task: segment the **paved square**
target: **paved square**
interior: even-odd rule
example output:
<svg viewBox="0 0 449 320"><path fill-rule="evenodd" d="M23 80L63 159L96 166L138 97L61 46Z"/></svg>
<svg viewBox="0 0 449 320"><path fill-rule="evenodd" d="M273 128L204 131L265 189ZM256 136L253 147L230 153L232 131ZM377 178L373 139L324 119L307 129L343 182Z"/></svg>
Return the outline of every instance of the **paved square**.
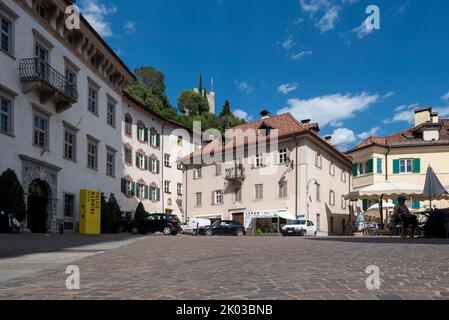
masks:
<svg viewBox="0 0 449 320"><path fill-rule="evenodd" d="M449 240L407 240L383 238L293 238L271 237L194 237L181 235L175 237L153 236L135 239L117 247L110 247L98 252L94 250L79 260L70 260L54 266L50 269L14 279L0 282L0 299L449 299ZM81 272L81 290L70 291L65 288L65 264L77 264ZM369 265L379 266L381 273L381 289L372 291L367 290L365 282L368 276L365 272ZM20 267L20 256L15 263Z"/></svg>

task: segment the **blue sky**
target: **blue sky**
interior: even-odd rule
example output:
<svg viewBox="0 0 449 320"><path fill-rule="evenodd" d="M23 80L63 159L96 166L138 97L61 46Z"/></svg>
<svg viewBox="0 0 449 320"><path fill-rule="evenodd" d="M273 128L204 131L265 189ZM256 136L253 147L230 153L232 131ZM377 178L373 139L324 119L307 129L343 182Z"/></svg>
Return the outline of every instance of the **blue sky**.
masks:
<svg viewBox="0 0 449 320"><path fill-rule="evenodd" d="M266 108L275 114L289 110L300 120L309 118L320 123L323 135L332 134L340 149L347 149L371 134L385 135L411 126L413 108L417 106L432 106L444 116L449 116L449 34L449 1L431 0L193 0L188 1L172 0L80 0L81 11L111 46L132 69L144 65L154 66L166 74L167 93L172 104L176 105L179 92L197 85L200 72L209 89L209 78L214 77L217 105L219 109L228 98L235 113L250 119L257 119L259 111ZM380 7L381 29L367 33L362 24L369 15L364 12L371 3Z"/></svg>

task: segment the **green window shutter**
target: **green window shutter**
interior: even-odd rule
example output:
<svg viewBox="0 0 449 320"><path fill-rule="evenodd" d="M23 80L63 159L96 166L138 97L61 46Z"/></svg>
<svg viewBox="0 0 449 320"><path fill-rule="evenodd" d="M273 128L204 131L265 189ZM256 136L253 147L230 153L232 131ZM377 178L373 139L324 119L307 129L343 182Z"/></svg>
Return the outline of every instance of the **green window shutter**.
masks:
<svg viewBox="0 0 449 320"><path fill-rule="evenodd" d="M373 173L373 169L374 159L369 159L367 162L367 173L369 174Z"/></svg>
<svg viewBox="0 0 449 320"><path fill-rule="evenodd" d="M158 160L156 160L156 174L159 174L160 172L160 161Z"/></svg>
<svg viewBox="0 0 449 320"><path fill-rule="evenodd" d="M358 163L354 163L356 164L353 164L353 176L356 177L358 176Z"/></svg>
<svg viewBox="0 0 449 320"><path fill-rule="evenodd" d="M121 192L125 194L126 194L126 180L122 178L121 181Z"/></svg>
<svg viewBox="0 0 449 320"><path fill-rule="evenodd" d="M148 142L148 137L149 139L148 134L148 129L147 128L143 129L145 130L144 133L144 141L147 142Z"/></svg>
<svg viewBox="0 0 449 320"><path fill-rule="evenodd" d="M160 148L160 140L161 138L160 134L156 134L156 147L159 148Z"/></svg>
<svg viewBox="0 0 449 320"><path fill-rule="evenodd" d="M134 182L130 183L132 184L132 195L135 196L137 194L136 189L136 183Z"/></svg>
<svg viewBox="0 0 449 320"><path fill-rule="evenodd" d="M140 168L139 165L139 155L136 151L136 167L139 168Z"/></svg>
<svg viewBox="0 0 449 320"><path fill-rule="evenodd" d="M399 174L400 172L400 160L398 159L394 159L393 162L393 173L395 174Z"/></svg>
<svg viewBox="0 0 449 320"><path fill-rule="evenodd" d="M145 199L147 199L148 201L149 197L149 189L147 185L145 185L144 188L144 195Z"/></svg>
<svg viewBox="0 0 449 320"><path fill-rule="evenodd" d="M412 204L412 208L415 209L419 209L420 207L420 201L418 200L414 200Z"/></svg>
<svg viewBox="0 0 449 320"><path fill-rule="evenodd" d="M377 172L378 174L382 174L383 173L383 169L382 167L383 163L382 159L377 159Z"/></svg>
<svg viewBox="0 0 449 320"><path fill-rule="evenodd" d="M363 200L363 211L366 211L369 207L369 201L367 200Z"/></svg>
<svg viewBox="0 0 449 320"><path fill-rule="evenodd" d="M153 193L154 187L152 187L150 186L149 190L150 194L149 193L149 198L152 202L154 200L153 197Z"/></svg>
<svg viewBox="0 0 449 320"><path fill-rule="evenodd" d="M161 199L161 190L162 189L158 188L156 190L156 201L160 201Z"/></svg>
<svg viewBox="0 0 449 320"><path fill-rule="evenodd" d="M421 159L419 158L417 158L413 160L413 173L421 173Z"/></svg>

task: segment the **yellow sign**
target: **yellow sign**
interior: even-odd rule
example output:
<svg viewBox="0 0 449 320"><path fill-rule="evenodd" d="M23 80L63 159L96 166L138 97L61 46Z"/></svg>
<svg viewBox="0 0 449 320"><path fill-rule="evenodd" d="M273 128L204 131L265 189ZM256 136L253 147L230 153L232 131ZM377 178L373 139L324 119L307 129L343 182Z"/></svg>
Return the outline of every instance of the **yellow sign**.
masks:
<svg viewBox="0 0 449 320"><path fill-rule="evenodd" d="M80 207L79 230L79 234L88 235L99 235L101 232L101 192L92 190L80 190Z"/></svg>

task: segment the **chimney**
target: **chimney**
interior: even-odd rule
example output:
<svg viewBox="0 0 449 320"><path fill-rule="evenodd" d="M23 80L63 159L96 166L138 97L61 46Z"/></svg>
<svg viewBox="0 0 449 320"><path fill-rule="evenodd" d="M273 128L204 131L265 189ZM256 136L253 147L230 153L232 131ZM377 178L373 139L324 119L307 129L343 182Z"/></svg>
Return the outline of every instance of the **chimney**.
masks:
<svg viewBox="0 0 449 320"><path fill-rule="evenodd" d="M304 124L309 124L311 121L311 119L304 119L306 120L301 120L301 123Z"/></svg>
<svg viewBox="0 0 449 320"><path fill-rule="evenodd" d="M262 110L260 113L262 121L263 120L270 118L271 114L268 110Z"/></svg>
<svg viewBox="0 0 449 320"><path fill-rule="evenodd" d="M431 115L431 122L434 123L439 123L439 113L437 112L432 112Z"/></svg>
<svg viewBox="0 0 449 320"><path fill-rule="evenodd" d="M417 109L414 111L415 115L415 127L425 123L431 121L432 108L430 107L425 107L427 108L423 108Z"/></svg>
<svg viewBox="0 0 449 320"><path fill-rule="evenodd" d="M330 143L332 139L332 136L326 136L325 139L328 143Z"/></svg>

